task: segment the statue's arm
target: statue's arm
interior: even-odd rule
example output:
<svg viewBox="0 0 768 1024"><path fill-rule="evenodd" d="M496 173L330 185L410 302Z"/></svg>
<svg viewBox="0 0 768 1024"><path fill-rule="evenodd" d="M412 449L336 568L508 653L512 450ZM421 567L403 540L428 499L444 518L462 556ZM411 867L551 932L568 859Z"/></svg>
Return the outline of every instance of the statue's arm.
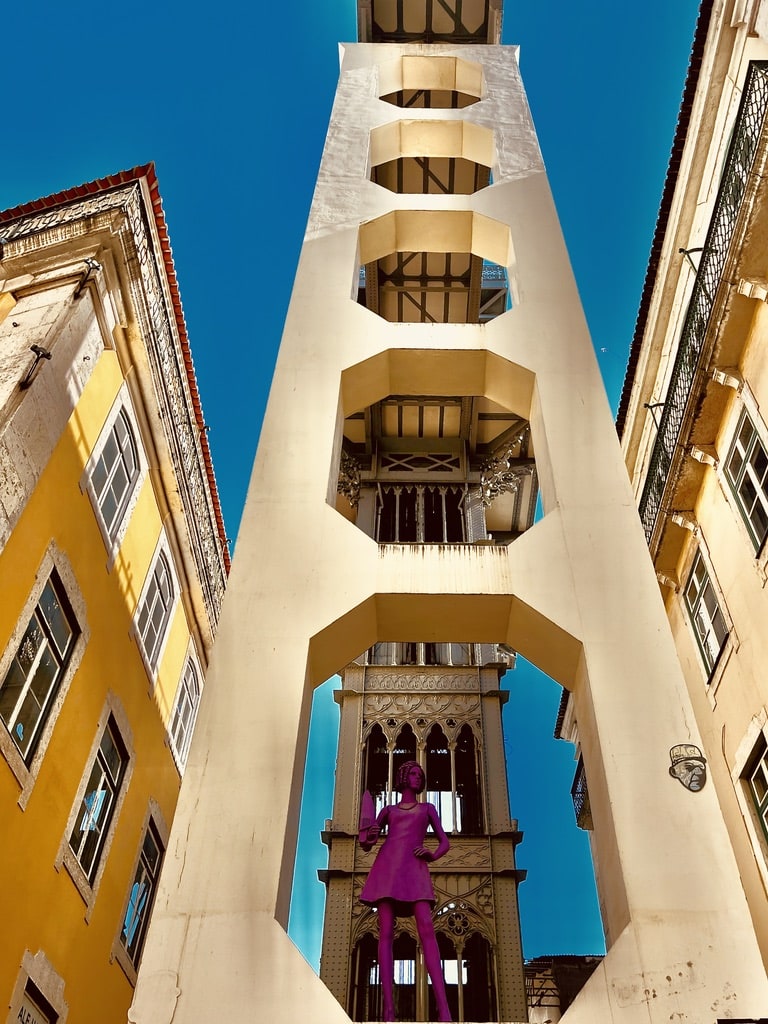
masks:
<svg viewBox="0 0 768 1024"><path fill-rule="evenodd" d="M367 852L375 846L379 838L381 833L385 828L388 816L389 808L387 804L380 812L374 825L368 827L364 839L362 831L359 838L362 849Z"/></svg>
<svg viewBox="0 0 768 1024"><path fill-rule="evenodd" d="M428 812L428 820L438 838L438 847L433 851L423 846L414 851L416 856L427 861L435 861L442 857L450 848L450 843L441 823L439 815L436 808L431 804L427 804Z"/></svg>

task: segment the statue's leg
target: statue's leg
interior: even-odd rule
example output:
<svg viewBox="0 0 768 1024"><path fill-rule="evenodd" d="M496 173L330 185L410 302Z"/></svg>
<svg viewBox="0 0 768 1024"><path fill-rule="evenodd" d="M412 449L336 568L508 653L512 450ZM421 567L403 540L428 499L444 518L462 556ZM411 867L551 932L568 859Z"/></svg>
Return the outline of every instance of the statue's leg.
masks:
<svg viewBox="0 0 768 1024"><path fill-rule="evenodd" d="M379 930L378 955L382 1002L382 1021L390 1022L395 1020L393 991L394 977L394 960L393 951L395 915L393 903L389 900L381 900L377 906L377 911Z"/></svg>
<svg viewBox="0 0 768 1024"><path fill-rule="evenodd" d="M436 999L439 1021L452 1021L448 1005L439 950L435 934L430 904L425 901L417 901L414 905L414 916L427 970L432 983L433 990Z"/></svg>

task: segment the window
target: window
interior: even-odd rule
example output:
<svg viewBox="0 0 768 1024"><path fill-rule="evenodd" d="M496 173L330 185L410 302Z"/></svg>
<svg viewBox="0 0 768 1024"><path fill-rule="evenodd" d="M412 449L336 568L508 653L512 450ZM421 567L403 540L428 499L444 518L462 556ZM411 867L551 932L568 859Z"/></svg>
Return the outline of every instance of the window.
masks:
<svg viewBox="0 0 768 1024"><path fill-rule="evenodd" d="M725 465L725 474L732 489L756 550L761 548L768 533L768 454L748 414L744 410Z"/></svg>
<svg viewBox="0 0 768 1024"><path fill-rule="evenodd" d="M483 829L478 760L476 753L476 742L471 728L467 723L462 727L454 741L449 742L441 726L434 723L427 737L425 754L427 800L436 806L444 828L448 832L469 835L481 833Z"/></svg>
<svg viewBox="0 0 768 1024"><path fill-rule="evenodd" d="M65 989L65 980L58 972L42 950L38 950L34 955L27 948L21 957L20 968L12 991L7 994L11 997L5 1001L10 1011L3 1019L14 1024L66 1024L69 1008L64 997Z"/></svg>
<svg viewBox="0 0 768 1024"><path fill-rule="evenodd" d="M198 672L190 657L187 662L180 685L171 727L171 743L180 767L185 765L192 733L197 713L201 690Z"/></svg>
<svg viewBox="0 0 768 1024"><path fill-rule="evenodd" d="M91 471L90 481L95 502L101 513L105 530L110 540L114 542L127 509L139 475L140 468L137 448L132 429L126 411L122 407L109 433L108 439Z"/></svg>
<svg viewBox="0 0 768 1024"><path fill-rule="evenodd" d="M755 810L760 821L766 840L768 840L768 746L762 733L745 773L745 777Z"/></svg>
<svg viewBox="0 0 768 1024"><path fill-rule="evenodd" d="M101 738L69 840L69 846L90 884L94 881L98 869L99 861L113 817L115 805L128 763L128 755L113 717L110 715Z"/></svg>
<svg viewBox="0 0 768 1024"><path fill-rule="evenodd" d="M148 584L139 606L137 624L140 641L150 668L153 672L157 666L162 645L171 614L174 596L174 589L167 556L161 552L156 558Z"/></svg>
<svg viewBox="0 0 768 1024"><path fill-rule="evenodd" d="M27 981L21 1000L19 1011L14 1019L25 1024L56 1024L59 1017L34 983Z"/></svg>
<svg viewBox="0 0 768 1024"><path fill-rule="evenodd" d="M684 594L685 603L696 637L701 655L708 673L711 674L728 637L728 629L711 580L700 552L697 552Z"/></svg>
<svg viewBox="0 0 768 1024"><path fill-rule="evenodd" d="M58 575L54 570L48 578L21 639L15 655L0 686L0 715L26 765L30 763L42 730L49 715L80 631Z"/></svg>
<svg viewBox="0 0 768 1024"><path fill-rule="evenodd" d="M377 540L381 543L462 543L467 539L464 517L465 490L460 486L394 485L380 488L377 515Z"/></svg>
<svg viewBox="0 0 768 1024"><path fill-rule="evenodd" d="M144 836L123 922L120 935L120 941L133 966L138 967L146 931L154 900L164 851L158 832L151 818Z"/></svg>

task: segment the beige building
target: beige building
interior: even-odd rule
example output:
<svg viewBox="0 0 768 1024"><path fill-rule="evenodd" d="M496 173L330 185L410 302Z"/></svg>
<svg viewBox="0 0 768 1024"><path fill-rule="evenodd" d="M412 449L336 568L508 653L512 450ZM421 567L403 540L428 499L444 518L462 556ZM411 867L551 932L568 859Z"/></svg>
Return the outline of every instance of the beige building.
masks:
<svg viewBox="0 0 768 1024"><path fill-rule="evenodd" d="M768 662L768 430L766 412L768 405L768 276L766 171L768 160L768 6L761 2L727 3L708 1L702 9L618 418L621 441L680 662L700 732L709 775L737 862L764 961L768 965L768 688L765 666Z"/></svg>
<svg viewBox="0 0 768 1024"><path fill-rule="evenodd" d="M359 6L360 42L342 46L339 83L212 661L129 1020L135 1024L192 1024L213 1019L348 1022L347 1011L301 957L286 935L312 688L379 645L417 645L415 660L426 678L429 646L452 645L508 645L572 692L570 720L578 735L592 815L592 841L608 953L563 1015L568 1024L692 1022L758 1016L768 1008L768 983L715 786L692 791L670 775L670 751L703 744L662 604L564 246L520 77L516 48L499 45L500 4L466 0L461 4L372 0ZM490 502L486 537L470 523L473 445L490 443L489 458L504 446L492 424L528 441L503 459L509 468L533 458L544 514L527 530L511 509L532 475ZM509 301L483 292L483 264L506 276ZM434 485L399 486L407 465L435 469ZM468 416L469 433L435 430L442 409ZM340 764L341 786L355 769ZM372 673L360 662L347 676ZM360 489L356 509L346 498Z"/></svg>

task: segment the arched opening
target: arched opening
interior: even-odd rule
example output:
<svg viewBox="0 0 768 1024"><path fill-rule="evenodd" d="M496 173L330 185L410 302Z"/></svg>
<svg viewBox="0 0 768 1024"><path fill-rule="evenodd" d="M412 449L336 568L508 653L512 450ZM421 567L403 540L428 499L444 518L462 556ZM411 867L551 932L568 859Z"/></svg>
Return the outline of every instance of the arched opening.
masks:
<svg viewBox="0 0 768 1024"><path fill-rule="evenodd" d="M364 789L372 794L377 815L387 801L388 794L390 790L390 760L386 737L380 725L374 724L365 743L365 756L363 774Z"/></svg>
<svg viewBox="0 0 768 1024"><path fill-rule="evenodd" d="M462 999L463 1020L475 1022L492 1021L497 1020L495 975L492 949L486 938L474 931L465 941L462 952L464 967Z"/></svg>
<svg viewBox="0 0 768 1024"><path fill-rule="evenodd" d="M453 786L451 756L448 740L439 724L434 724L428 733L426 744L426 799L436 807L446 832L460 831L461 820L457 818L457 810Z"/></svg>
<svg viewBox="0 0 768 1024"><path fill-rule="evenodd" d="M392 395L345 418L337 491L337 510L380 544L423 544L510 543L533 525L538 484L530 426L523 416L487 398Z"/></svg>
<svg viewBox="0 0 768 1024"><path fill-rule="evenodd" d="M407 761L417 760L417 746L416 737L410 724L405 724L401 729L397 736L396 742L392 754L392 774L393 786L400 766Z"/></svg>
<svg viewBox="0 0 768 1024"><path fill-rule="evenodd" d="M441 871L439 862L431 868L437 900L434 918L450 1005L456 1021L495 1020L501 1011L499 970L508 970L511 954L499 929L515 918L519 889L513 879L490 881L491 860L484 869L458 866L482 864L480 850L517 828L517 820L500 820L499 784L509 785L511 808L524 830L524 840L513 860L528 878L519 890L523 950L535 969L543 954L567 953L566 961L589 961L588 969L567 972L570 986L583 984L604 950L588 834L577 826L570 786L580 751L552 738L555 721L563 738L575 741L572 711L559 721L560 686L506 649L489 644L378 642L346 668L336 704L347 709L340 728L342 743L336 768L337 791L336 820L326 820L325 841L346 849L357 826L361 793L367 788L374 798L376 812L399 797L391 788L400 763L417 759L426 770L426 791L421 798L435 805L460 859L453 869ZM349 928L349 954L341 957L343 990L337 991L321 970L321 975L355 1020L377 1020L380 1009L375 911L359 907L356 897L377 852L361 857L354 842L354 870L341 901ZM434 1001L410 918L398 918L395 958L398 1013L403 1019L435 1020ZM305 913L307 895L298 895L298 871L303 871L319 895L323 888L314 879L326 856L317 842L318 821L331 812L331 801L321 807L309 794L303 802L302 833L307 812L314 823L314 852L306 867L298 866L293 900L297 915ZM310 733L334 749L325 755L323 771L331 778L337 728L322 717ZM359 788L355 784L348 729L357 718L365 731L361 740ZM503 749L486 760L482 742L494 744L494 718L502 709ZM320 870L329 900L338 899L333 886L345 886L336 861L333 870ZM310 750L305 786L317 782L317 755ZM337 930L329 938L327 955L333 960L335 946L344 947L344 933ZM485 742L478 731L480 700L491 701L484 714ZM309 960L318 959L294 931L290 933ZM312 927L318 946L323 896ZM343 821L349 796L352 806L348 823ZM542 993L533 986L528 998L535 1001ZM529 977L521 966L520 989ZM574 999L571 989L557 998ZM322 699L333 707L330 691Z"/></svg>
<svg viewBox="0 0 768 1024"><path fill-rule="evenodd" d="M489 185L495 153L494 135L490 129L465 121L414 119L403 119L373 128L370 135L371 179L383 187L400 194L469 195Z"/></svg>
<svg viewBox="0 0 768 1024"><path fill-rule="evenodd" d="M381 99L398 107L414 109L462 109L478 101L483 94L483 73L481 65L456 57L421 54L402 56L379 66L379 94Z"/></svg>
<svg viewBox="0 0 768 1024"><path fill-rule="evenodd" d="M485 323L512 307L514 255L508 226L472 211L418 210L396 210L361 225L359 233L360 263L358 286L358 302L387 321L395 323Z"/></svg>
<svg viewBox="0 0 768 1024"><path fill-rule="evenodd" d="M484 324L512 308L506 268L468 252L453 252L404 251L390 254L359 268L358 303L392 323L475 323Z"/></svg>
<svg viewBox="0 0 768 1024"><path fill-rule="evenodd" d="M455 743L454 754L454 790L456 797L458 830L463 834L469 835L480 833L483 828L483 813L481 797L480 769L474 732L468 723L461 728Z"/></svg>

